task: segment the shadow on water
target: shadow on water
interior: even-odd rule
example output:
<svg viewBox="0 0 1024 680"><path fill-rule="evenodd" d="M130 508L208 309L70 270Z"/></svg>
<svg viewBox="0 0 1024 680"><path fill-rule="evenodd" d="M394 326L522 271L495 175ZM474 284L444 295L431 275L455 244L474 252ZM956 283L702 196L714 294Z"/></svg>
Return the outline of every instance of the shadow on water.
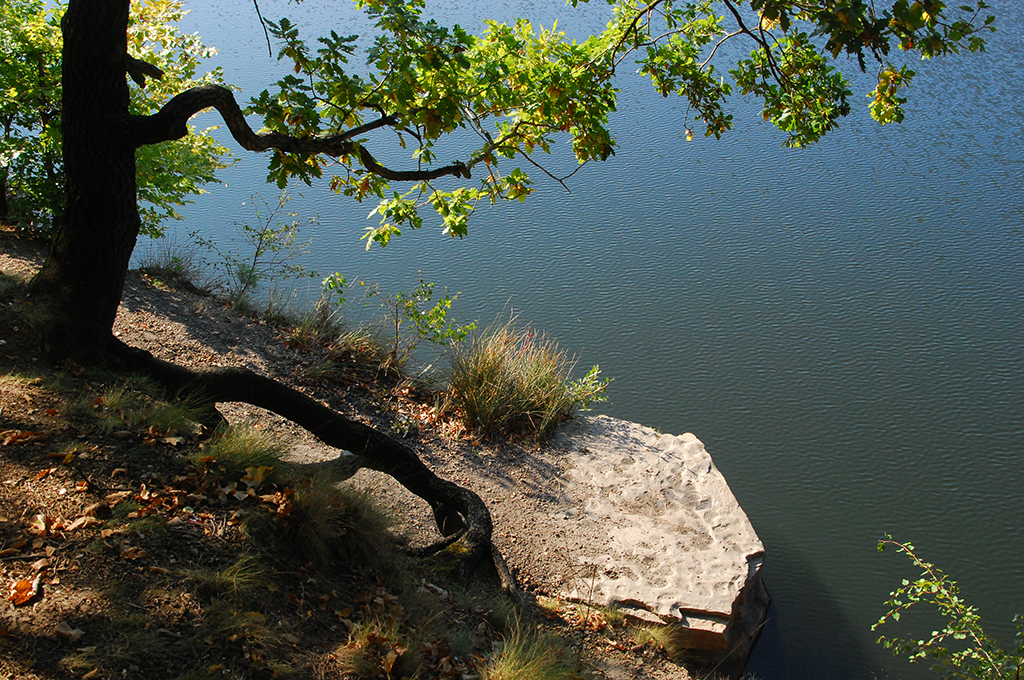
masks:
<svg viewBox="0 0 1024 680"><path fill-rule="evenodd" d="M769 546L763 571L765 583L772 600L767 620L746 667L746 675L763 680L808 679L852 679L889 678L884 672L878 672L879 649L865 645L865 635L846 615L830 586L814 570L810 562L796 551L780 546ZM804 612L796 605L800 602L815 602L813 607Z"/></svg>

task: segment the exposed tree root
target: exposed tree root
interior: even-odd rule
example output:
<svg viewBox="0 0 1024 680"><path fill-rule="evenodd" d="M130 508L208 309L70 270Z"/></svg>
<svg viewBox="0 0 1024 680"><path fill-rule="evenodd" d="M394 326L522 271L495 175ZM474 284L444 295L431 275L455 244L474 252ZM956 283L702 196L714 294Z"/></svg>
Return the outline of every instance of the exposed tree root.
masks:
<svg viewBox="0 0 1024 680"><path fill-rule="evenodd" d="M504 590L515 599L519 597L518 589L500 553L492 543L492 521L488 508L476 493L436 476L405 443L371 427L345 417L306 395L272 379L242 368L218 368L195 370L161 360L142 350L117 342L115 353L119 361L129 370L152 378L174 394L188 397L209 407L209 424L217 424L222 418L215 408L217 402L242 402L269 410L303 427L327 445L357 454L365 467L386 473L430 505L440 532L445 538L420 551L421 556L432 554L461 542L458 575L466 583L485 560L493 562Z"/></svg>

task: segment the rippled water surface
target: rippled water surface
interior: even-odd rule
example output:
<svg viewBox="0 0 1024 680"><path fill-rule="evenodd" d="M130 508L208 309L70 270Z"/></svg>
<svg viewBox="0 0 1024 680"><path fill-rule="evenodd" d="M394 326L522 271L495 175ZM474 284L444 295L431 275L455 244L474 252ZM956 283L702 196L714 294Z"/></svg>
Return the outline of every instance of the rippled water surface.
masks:
<svg viewBox="0 0 1024 680"><path fill-rule="evenodd" d="M738 128L722 140L684 141L684 106L653 95L642 81L626 78L614 124L621 147L611 162L586 167L570 181L571 194L539 178L535 200L482 212L462 243L428 228L366 254L360 241L369 208L315 186L293 208L322 217L308 266L380 283L385 290L413 287L420 276L463 293L455 306L462 318L489 321L511 307L615 379L605 412L670 432L693 432L704 441L767 546L766 579L775 604L749 669L762 678L922 678L930 675L887 656L870 630L889 591L913 571L899 558L873 548L882 531L916 542L923 554L955 576L993 634L1009 643L1013 613L1024 612L1024 472L1024 248L1022 172L1024 17L1017 2L992 2L1001 22L987 54L918 66L907 123L880 130L862 111L817 147L802 152L780 149L781 140L747 103L738 103ZM186 24L222 50L218 62L247 97L268 86L275 69L250 3L234 0L195 7ZM190 208L182 233L200 227L226 241L232 221L248 217L240 203L256 190L273 197L260 158L249 155L225 176L228 183ZM262 7L272 17L285 12L312 30L335 26L341 32L366 30L345 3L308 0L299 6ZM601 26L593 6L577 17L560 3L518 2L514 11L579 32ZM474 29L493 5L444 3L440 17ZM854 104L873 86L859 79Z"/></svg>

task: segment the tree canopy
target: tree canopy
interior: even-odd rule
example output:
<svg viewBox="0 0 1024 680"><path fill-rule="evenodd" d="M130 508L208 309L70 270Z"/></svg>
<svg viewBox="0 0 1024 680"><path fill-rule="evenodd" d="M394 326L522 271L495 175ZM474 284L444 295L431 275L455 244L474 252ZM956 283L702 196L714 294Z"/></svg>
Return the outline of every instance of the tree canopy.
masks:
<svg viewBox="0 0 1024 680"><path fill-rule="evenodd" d="M38 0L1 0L0 5L0 115L0 190L4 203L0 216L28 228L46 231L62 219L64 174L61 153L61 19L67 4L53 4ZM170 97L198 84L224 82L220 68L199 75L200 61L214 57L216 51L203 45L199 36L180 33L176 24L185 13L179 0L148 0L132 4L127 37L129 52L166 74L144 87L134 84L131 90L131 112L139 115L153 113ZM187 137L137 150L137 188L144 235L162 236L165 219L181 219L176 209L204 191L204 185L216 182L216 172L231 161L228 152L207 131L193 131Z"/></svg>
<svg viewBox="0 0 1024 680"><path fill-rule="evenodd" d="M851 89L841 67L877 70L877 87L868 94L870 115L882 124L903 121L907 90L914 76L906 61L985 49L984 33L995 29L984 0L952 7L937 0L878 3L855 0L612 0L607 29L580 42L570 41L554 27L543 29L522 18L509 25L486 20L487 30L480 36L424 18L424 0L355 0L374 21L378 32L365 58L371 71L362 77L346 69L355 52L355 37L331 32L311 47L287 18L268 24L280 47L279 58L290 62L295 72L253 98L246 111L261 115L269 136L307 141L304 148L273 144L269 178L283 187L294 177L307 183L329 172L332 189L357 199L376 198L381 222L367 231L367 241L384 245L405 226L420 227L419 209L428 204L439 213L447 235L465 236L468 218L479 200L524 199L532 191L530 171L545 172L538 152L548 153L560 136L567 136L579 163L608 159L617 146L607 119L616 106L615 76L625 60L634 60L660 94L681 96L706 136L719 137L731 128L730 94L754 95L761 101L763 116L786 134L785 145L798 148L817 142L852 111ZM398 147L410 148L415 171L390 170L378 163L365 136L375 129L391 130ZM440 165L435 146L439 139L466 130L478 140L476 148L458 161ZM728 41L747 41L751 52L733 63L721 65L719 48ZM446 176L478 181L441 186L435 180ZM309 153L311 140L322 140L322 153ZM392 183L412 182L395 192Z"/></svg>

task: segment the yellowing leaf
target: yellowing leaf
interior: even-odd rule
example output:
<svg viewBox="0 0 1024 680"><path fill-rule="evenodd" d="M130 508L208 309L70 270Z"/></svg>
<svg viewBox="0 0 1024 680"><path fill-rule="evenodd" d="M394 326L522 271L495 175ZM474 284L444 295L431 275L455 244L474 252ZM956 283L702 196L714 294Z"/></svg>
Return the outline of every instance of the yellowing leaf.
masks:
<svg viewBox="0 0 1024 680"><path fill-rule="evenodd" d="M273 467L261 466L255 467L246 467L246 474L242 479L242 481L249 485L258 487L260 485L267 479L273 470Z"/></svg>

